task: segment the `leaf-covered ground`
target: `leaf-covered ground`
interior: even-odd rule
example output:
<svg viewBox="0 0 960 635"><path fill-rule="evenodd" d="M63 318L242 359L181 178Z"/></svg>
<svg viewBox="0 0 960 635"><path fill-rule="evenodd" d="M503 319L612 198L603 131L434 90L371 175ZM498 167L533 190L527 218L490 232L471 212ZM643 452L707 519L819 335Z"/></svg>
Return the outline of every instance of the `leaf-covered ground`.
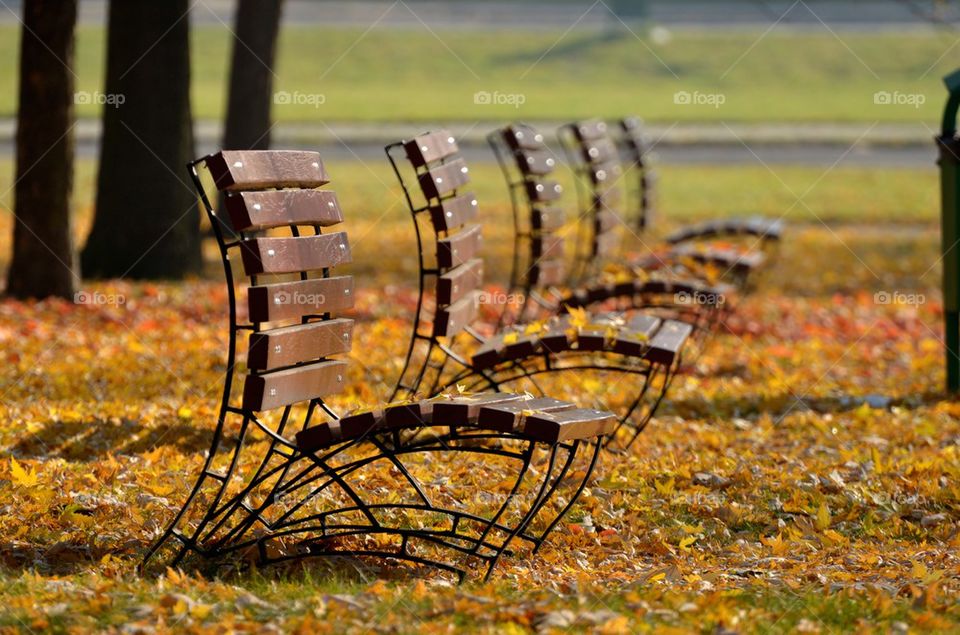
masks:
<svg viewBox="0 0 960 635"><path fill-rule="evenodd" d="M180 504L202 460L217 407L226 341L226 293L217 279L179 284L103 283L85 287L124 303L86 306L61 301L0 303L0 444L6 452L0 468L0 625L11 631L114 629L145 632L175 630L369 631L431 632L466 627L496 632L544 630L723 632L945 631L960 628L958 536L960 485L960 404L942 398L940 330L934 228L792 225L778 263L693 367L680 377L656 420L627 455L604 455L594 483L536 559L506 559L491 582L456 587L442 579L409 577L395 566L359 578L350 566L314 568L278 575L271 569L214 581L173 571L160 578L139 578L133 570L147 545ZM406 259L380 265L380 289L363 291L358 300L352 388L341 402L385 400L405 341L413 298ZM366 275L384 246L360 223L353 225L358 274ZM923 294L920 305L877 303L877 291Z"/></svg>

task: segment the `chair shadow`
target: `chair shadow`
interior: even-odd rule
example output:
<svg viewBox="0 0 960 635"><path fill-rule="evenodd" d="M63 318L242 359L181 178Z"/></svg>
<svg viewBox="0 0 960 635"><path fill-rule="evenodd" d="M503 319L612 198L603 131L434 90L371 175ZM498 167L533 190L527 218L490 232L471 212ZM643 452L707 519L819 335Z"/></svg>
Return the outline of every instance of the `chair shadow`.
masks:
<svg viewBox="0 0 960 635"><path fill-rule="evenodd" d="M186 453L198 453L207 449L210 441L210 430L204 427L181 422L163 423L147 429L138 421L126 419L118 421L98 419L79 421L64 421L55 419L42 424L39 429L23 437L7 449L13 456L37 459L61 458L65 460L77 462L89 462L110 454L130 455L148 452L160 446L172 446Z"/></svg>

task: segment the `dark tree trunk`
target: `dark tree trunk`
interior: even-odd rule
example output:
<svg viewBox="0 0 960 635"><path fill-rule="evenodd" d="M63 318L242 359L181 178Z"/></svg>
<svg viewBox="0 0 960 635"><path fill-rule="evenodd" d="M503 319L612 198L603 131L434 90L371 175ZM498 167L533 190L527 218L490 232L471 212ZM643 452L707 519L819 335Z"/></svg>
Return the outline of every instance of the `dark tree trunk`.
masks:
<svg viewBox="0 0 960 635"><path fill-rule="evenodd" d="M7 293L16 297L73 296L77 289L78 278L70 215L70 198L73 176L73 135L74 75L72 71L77 0L26 0L23 5L18 118L16 153L15 217L12 260L8 274Z"/></svg>
<svg viewBox="0 0 960 635"><path fill-rule="evenodd" d="M270 145L271 113L276 45L281 15L282 0L238 0L236 15L227 110L223 144L225 149L268 149Z"/></svg>
<svg viewBox="0 0 960 635"><path fill-rule="evenodd" d="M271 112L276 46L283 0L238 0L234 28L234 33L226 119L224 131L223 148L232 150L247 149L263 150L270 148ZM221 215L222 222L229 223L229 216ZM222 194L219 205L223 205Z"/></svg>
<svg viewBox="0 0 960 635"><path fill-rule="evenodd" d="M116 103L104 105L103 130L94 225L82 254L84 274L99 277L176 278L201 270L199 219L195 196L184 166L194 157L189 90L190 86L188 0L111 0L109 10L106 97Z"/></svg>

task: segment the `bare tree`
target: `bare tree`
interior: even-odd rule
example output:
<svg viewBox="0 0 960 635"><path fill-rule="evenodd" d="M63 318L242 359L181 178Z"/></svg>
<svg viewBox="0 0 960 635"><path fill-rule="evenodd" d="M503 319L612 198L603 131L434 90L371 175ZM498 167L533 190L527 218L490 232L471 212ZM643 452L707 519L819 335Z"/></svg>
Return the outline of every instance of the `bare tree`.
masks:
<svg viewBox="0 0 960 635"><path fill-rule="evenodd" d="M105 107L94 225L81 257L84 274L98 277L177 278L201 270L199 219L195 195L185 175L185 164L194 157L189 90L190 86L188 0L111 0L109 12L106 87L106 96L114 98L115 105Z"/></svg>
<svg viewBox="0 0 960 635"><path fill-rule="evenodd" d="M16 297L73 296L77 289L78 277L70 214L70 199L73 177L73 136L74 74L72 70L77 12L77 0L25 0L23 5L16 156L15 213L12 262L8 273L7 292Z"/></svg>

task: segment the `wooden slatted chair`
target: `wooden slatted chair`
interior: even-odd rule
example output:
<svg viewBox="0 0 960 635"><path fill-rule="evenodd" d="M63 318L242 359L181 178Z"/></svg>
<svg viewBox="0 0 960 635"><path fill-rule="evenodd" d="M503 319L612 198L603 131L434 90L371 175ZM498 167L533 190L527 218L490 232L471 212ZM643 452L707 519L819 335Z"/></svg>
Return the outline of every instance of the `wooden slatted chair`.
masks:
<svg viewBox="0 0 960 635"><path fill-rule="evenodd" d="M186 502L146 556L143 565L179 566L185 558L268 564L321 556L400 561L436 567L462 578L472 566L485 566L487 576L513 543L529 544L534 552L581 493L597 461L601 439L613 431L617 419L610 413L576 407L568 401L500 393L459 393L399 402L338 417L326 399L343 389L347 381L347 355L353 342L353 320L333 315L353 305L353 278L332 273L334 268L350 262L351 252L345 231L329 231L344 219L336 193L320 189L329 179L317 152L225 151L197 160L190 168L219 245L229 293L230 337L222 401L212 444ZM225 196L224 210L214 210L215 189ZM244 276L234 276L233 267L239 259ZM241 346L244 334L248 342L244 364Z"/></svg>
<svg viewBox="0 0 960 635"><path fill-rule="evenodd" d="M573 233L565 222L558 189L548 208L532 193L553 187L557 163L540 133L526 124L512 124L488 134L488 141L497 158L509 191L515 226L514 254L510 279L510 293L526 299L506 320L530 321L569 310L613 303L622 310L643 309L653 311L662 318L680 319L696 326L695 337L701 343L728 305L725 301L734 291L725 285L708 284L700 279L662 268L653 272L620 264L605 268L589 276L583 274L612 259L619 247L622 222L613 207L620 194L615 184L621 172L613 142L595 144L588 149L595 164L589 176L597 185L588 192L578 187L578 195L591 197L581 205L590 206L586 215L572 222L577 238L573 258L560 254L546 260L537 245L558 232ZM585 278L578 285L576 278Z"/></svg>
<svg viewBox="0 0 960 635"><path fill-rule="evenodd" d="M587 120L570 123L560 127L557 134L576 176L581 221L585 226L584 233L591 238L580 254L580 273L594 273L612 261L619 259L623 230L648 254L632 261L632 265L646 270L683 268L685 275L710 276L711 269L741 288L746 285L749 275L763 264L765 257L762 252L735 245L719 245L700 242L661 246L646 243L639 231L641 224L624 222L629 216L623 209L623 174L618 150L605 121ZM648 223L650 219L644 216L644 222ZM707 265L708 269L702 269L700 265Z"/></svg>
<svg viewBox="0 0 960 635"><path fill-rule="evenodd" d="M617 121L615 125L617 146L620 154L622 168L627 178L627 213L630 223L639 234L652 227L655 213L656 190L658 181L655 165L655 158L650 137L644 130L642 120L634 115ZM750 248L758 246L769 254L773 251L770 247L781 239L783 228L783 220L752 216L741 218L718 219L680 228L664 238L666 242L673 245L715 238L751 238Z"/></svg>
<svg viewBox="0 0 960 635"><path fill-rule="evenodd" d="M629 445L647 424L666 392L694 327L688 323L646 315L629 315L619 312L592 314L582 311L525 324L515 324L483 334L478 327L479 301L483 279L483 261L479 254L482 236L478 199L469 189L469 168L460 155L455 138L444 130L388 145L385 150L405 195L414 223L418 246L420 295L415 318L415 327L394 398L436 394L458 384L470 390L520 386L541 393L538 377L553 374L595 372L617 376L604 388L621 387L630 398L618 408L602 401L598 404L615 411L624 429L621 441ZM554 261L555 240L542 237L540 257L546 262ZM536 194L547 200L554 196L551 186L543 186ZM595 393L597 400L607 398Z"/></svg>

